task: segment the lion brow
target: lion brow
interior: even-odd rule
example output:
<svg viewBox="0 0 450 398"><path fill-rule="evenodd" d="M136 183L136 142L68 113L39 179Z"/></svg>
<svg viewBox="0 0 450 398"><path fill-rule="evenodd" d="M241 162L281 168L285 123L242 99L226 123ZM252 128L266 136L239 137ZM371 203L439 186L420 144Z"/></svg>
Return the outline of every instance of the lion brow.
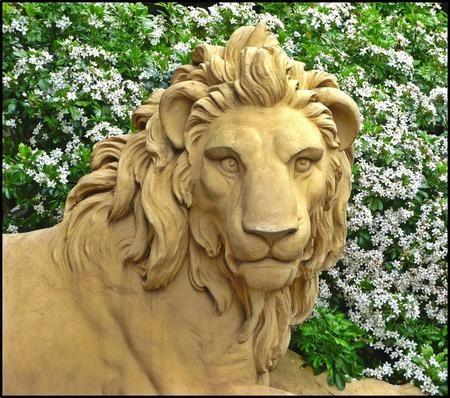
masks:
<svg viewBox="0 0 450 398"><path fill-rule="evenodd" d="M230 147L221 146L219 147L211 147L206 149L205 152L205 156L210 159L213 160L219 160L224 158L225 157L233 156L237 158L238 159L240 158L236 151L234 150Z"/></svg>
<svg viewBox="0 0 450 398"><path fill-rule="evenodd" d="M299 158L307 158L314 162L320 160L322 157L324 152L323 149L314 147L308 147L299 151L293 155L292 155L290 159Z"/></svg>

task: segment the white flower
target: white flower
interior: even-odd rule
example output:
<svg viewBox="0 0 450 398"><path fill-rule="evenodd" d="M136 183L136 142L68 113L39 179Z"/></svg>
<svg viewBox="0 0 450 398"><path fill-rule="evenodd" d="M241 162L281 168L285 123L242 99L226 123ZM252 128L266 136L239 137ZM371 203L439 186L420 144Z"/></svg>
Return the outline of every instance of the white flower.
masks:
<svg viewBox="0 0 450 398"><path fill-rule="evenodd" d="M277 17L273 15L266 13L264 14L258 15L259 22L263 22L267 24L268 28L272 30L283 30L285 29L284 25L281 20Z"/></svg>
<svg viewBox="0 0 450 398"><path fill-rule="evenodd" d="M55 21L55 25L56 27L62 29L60 30L64 30L71 25L71 21L70 20L67 16L64 16L59 19Z"/></svg>
<svg viewBox="0 0 450 398"><path fill-rule="evenodd" d="M120 128L111 125L107 122L100 122L93 128L87 131L84 136L91 139L91 141L96 142L100 141L108 137L125 134Z"/></svg>
<svg viewBox="0 0 450 398"><path fill-rule="evenodd" d="M75 100L77 97L76 93L72 91L69 91L67 94L67 98L70 102L70 100Z"/></svg>
<svg viewBox="0 0 450 398"><path fill-rule="evenodd" d="M157 26L154 30L150 35L153 40L152 39L152 44L157 44L159 40L163 35L164 34L164 30L162 26Z"/></svg>
<svg viewBox="0 0 450 398"><path fill-rule="evenodd" d="M13 32L14 30L24 35L27 33L28 29L28 20L26 17L22 16L15 16L15 17L12 21L10 26L5 26L3 31L5 32L3 33L9 32Z"/></svg>
<svg viewBox="0 0 450 398"><path fill-rule="evenodd" d="M447 380L448 376L448 371L445 369L438 371L438 376L440 380L444 382L445 381Z"/></svg>
<svg viewBox="0 0 450 398"><path fill-rule="evenodd" d="M403 47L407 46L410 42L403 34L399 33L397 33L397 40L399 44Z"/></svg>
<svg viewBox="0 0 450 398"><path fill-rule="evenodd" d="M36 211L38 215L40 215L44 214L45 210L43 204L44 203L40 203L36 205L33 205L34 210Z"/></svg>
<svg viewBox="0 0 450 398"><path fill-rule="evenodd" d="M88 20L88 24L93 27L98 29L104 27L104 23L103 21L98 19L97 16L93 15L91 15Z"/></svg>
<svg viewBox="0 0 450 398"><path fill-rule="evenodd" d="M179 42L173 46L173 49L175 53L185 53L191 50L190 46L187 43L181 42Z"/></svg>
<svg viewBox="0 0 450 398"><path fill-rule="evenodd" d="M12 224L10 224L7 229L7 232L10 233L18 233L18 227L16 225Z"/></svg>
<svg viewBox="0 0 450 398"><path fill-rule="evenodd" d="M287 38L283 45L283 48L290 57L294 56L298 50L298 46L296 45L291 37Z"/></svg>
<svg viewBox="0 0 450 398"><path fill-rule="evenodd" d="M17 126L16 120L13 118L9 119L7 119L4 124L7 126L12 127L13 127L13 128Z"/></svg>
<svg viewBox="0 0 450 398"><path fill-rule="evenodd" d="M66 184L68 181L67 177L70 175L70 171L69 171L67 162L64 162L64 164L62 166L58 167L59 178L61 183Z"/></svg>
<svg viewBox="0 0 450 398"><path fill-rule="evenodd" d="M64 211L62 209L58 207L56 210L56 214L55 219L56 217L57 222L61 222L63 219L64 215Z"/></svg>
<svg viewBox="0 0 450 398"><path fill-rule="evenodd" d="M3 76L3 84L5 88L9 88L10 87L10 83L12 80L12 78L8 76Z"/></svg>

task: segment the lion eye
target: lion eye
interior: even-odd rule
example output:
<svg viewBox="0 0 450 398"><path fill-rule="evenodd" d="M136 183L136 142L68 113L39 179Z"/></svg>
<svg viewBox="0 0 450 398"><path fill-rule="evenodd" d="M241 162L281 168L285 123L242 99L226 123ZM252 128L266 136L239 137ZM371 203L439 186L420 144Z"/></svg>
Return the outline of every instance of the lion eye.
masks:
<svg viewBox="0 0 450 398"><path fill-rule="evenodd" d="M300 172L304 172L308 170L311 166L311 162L309 159L305 158L300 158L296 160L295 165L295 171Z"/></svg>
<svg viewBox="0 0 450 398"><path fill-rule="evenodd" d="M236 173L239 169L238 163L237 162L234 158L230 157L223 159L220 162L221 167L226 171L232 173Z"/></svg>

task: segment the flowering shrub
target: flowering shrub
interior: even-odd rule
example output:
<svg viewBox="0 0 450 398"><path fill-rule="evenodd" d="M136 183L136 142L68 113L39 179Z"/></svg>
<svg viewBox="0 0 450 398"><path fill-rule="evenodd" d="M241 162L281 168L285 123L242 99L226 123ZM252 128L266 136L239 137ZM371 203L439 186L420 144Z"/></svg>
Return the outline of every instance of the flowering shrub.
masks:
<svg viewBox="0 0 450 398"><path fill-rule="evenodd" d="M141 3L3 3L3 190L4 232L22 232L53 225L61 219L66 195L81 176L89 172L89 156L94 143L109 136L130 132L130 113L157 87L167 87L171 74L179 65L189 63L191 51L201 42L222 45L237 27L264 21L278 36L279 41L290 56L306 63L308 69L322 69L336 75L342 89L356 100L363 116L361 131L355 145L353 188L348 217L348 243L341 261L321 277L318 307L312 319L295 331L293 341L312 326L320 334L321 317L336 311L345 313L348 320L367 334L363 374L396 383L412 381L428 394L445 396L447 379L447 228L447 16L436 3L220 3L204 9L159 2L155 16ZM308 346L309 352L321 352L318 347ZM293 348L302 352L302 345L293 344Z"/></svg>

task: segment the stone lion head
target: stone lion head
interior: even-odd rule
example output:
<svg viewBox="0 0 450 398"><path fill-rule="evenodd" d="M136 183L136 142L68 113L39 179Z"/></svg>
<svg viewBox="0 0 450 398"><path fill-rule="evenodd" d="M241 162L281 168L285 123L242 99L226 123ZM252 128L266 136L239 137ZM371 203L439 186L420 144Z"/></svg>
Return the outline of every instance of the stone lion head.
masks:
<svg viewBox="0 0 450 398"><path fill-rule="evenodd" d="M124 263L138 265L144 288L151 290L165 288L187 261L189 279L194 288L208 292L219 313L225 312L233 299L240 300L247 317L240 330L239 341L246 341L253 332L258 374L264 375L287 348L290 336L289 325L299 323L309 315L317 296L319 271L326 270L336 262L344 247L346 236L346 210L351 188L352 144L359 128L359 112L354 100L339 90L334 76L321 71L305 71L303 63L290 59L263 24L253 27L242 27L234 32L225 47L201 45L193 52L191 64L180 67L174 74L171 86L165 90L158 90L133 114L132 121L140 133L110 138L96 145L92 157L92 173L82 178L67 199L64 223L68 225L63 244L56 248L54 255L74 271L89 262L88 252L98 250L98 240L81 231L80 225L93 222L93 214L103 214L110 225L132 215L134 222L133 228L125 228L118 246Z"/></svg>

